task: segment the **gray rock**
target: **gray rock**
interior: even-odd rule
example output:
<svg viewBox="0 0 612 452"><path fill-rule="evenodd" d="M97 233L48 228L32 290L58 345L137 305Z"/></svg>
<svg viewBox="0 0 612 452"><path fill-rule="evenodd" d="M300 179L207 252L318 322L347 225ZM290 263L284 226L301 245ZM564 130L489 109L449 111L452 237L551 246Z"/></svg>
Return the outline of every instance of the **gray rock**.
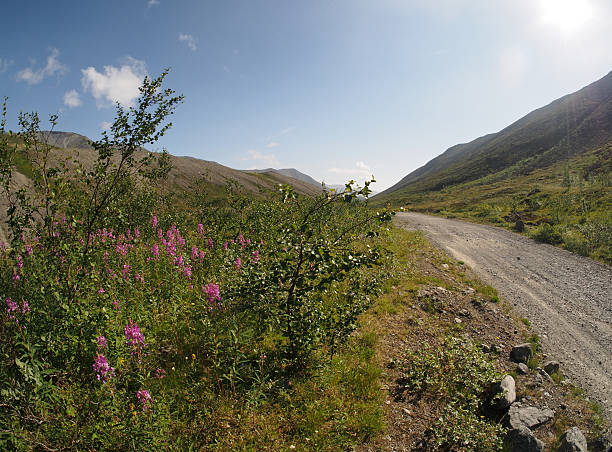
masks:
<svg viewBox="0 0 612 452"><path fill-rule="evenodd" d="M508 426L512 429L517 429L522 426L530 429L539 426L548 422L554 417L554 411L548 408L542 409L531 406L522 407L510 406L507 419Z"/></svg>
<svg viewBox="0 0 612 452"><path fill-rule="evenodd" d="M561 442L558 451L561 452L587 452L587 443L586 439L580 429L576 427L573 427L565 431L565 432L561 438Z"/></svg>
<svg viewBox="0 0 612 452"><path fill-rule="evenodd" d="M559 363L556 361L549 361L545 363L543 368L546 372L546 373L550 375L559 371Z"/></svg>
<svg viewBox="0 0 612 452"><path fill-rule="evenodd" d="M543 369L538 367L537 370L539 374L540 376L541 374L542 379L552 383L554 383L554 381L547 372Z"/></svg>
<svg viewBox="0 0 612 452"><path fill-rule="evenodd" d="M510 447L509 450L512 452L540 452L544 451L544 445L542 441L538 440L528 428L523 426L510 430L507 435L506 441Z"/></svg>
<svg viewBox="0 0 612 452"><path fill-rule="evenodd" d="M588 450L594 452L612 452L612 435L603 435L589 442L588 443Z"/></svg>
<svg viewBox="0 0 612 452"><path fill-rule="evenodd" d="M517 366L516 371L519 374L524 375L528 374L529 370L528 366L527 365L523 363L519 363Z"/></svg>
<svg viewBox="0 0 612 452"><path fill-rule="evenodd" d="M527 363L532 356L532 347L530 343L525 343L513 347L510 354L510 359L515 362L522 363Z"/></svg>
<svg viewBox="0 0 612 452"><path fill-rule="evenodd" d="M510 375L506 375L501 381L494 386L493 391L493 403L494 407L500 410L506 409L512 405L516 399L516 391L514 378Z"/></svg>

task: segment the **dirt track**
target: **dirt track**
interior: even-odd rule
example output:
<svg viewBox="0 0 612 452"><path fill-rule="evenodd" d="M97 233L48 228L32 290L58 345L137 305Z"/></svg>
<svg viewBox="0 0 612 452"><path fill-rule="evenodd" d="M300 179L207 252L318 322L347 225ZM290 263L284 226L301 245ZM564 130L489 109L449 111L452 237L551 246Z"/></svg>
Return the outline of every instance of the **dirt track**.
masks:
<svg viewBox="0 0 612 452"><path fill-rule="evenodd" d="M503 229L414 213L399 213L396 217L396 223L409 229L421 229L432 242L469 266L483 281L497 289L502 299L513 305L517 315L528 318L541 337L544 351L550 358L560 361L562 373L585 390L588 396L596 400L601 406L608 420L612 419L612 269L589 259L549 245L537 243L530 239Z"/></svg>

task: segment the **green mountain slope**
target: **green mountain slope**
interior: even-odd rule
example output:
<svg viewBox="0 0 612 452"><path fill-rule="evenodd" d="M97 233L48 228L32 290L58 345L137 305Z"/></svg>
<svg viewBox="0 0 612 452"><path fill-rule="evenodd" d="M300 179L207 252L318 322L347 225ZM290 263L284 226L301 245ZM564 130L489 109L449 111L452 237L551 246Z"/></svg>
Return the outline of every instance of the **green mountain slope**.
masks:
<svg viewBox="0 0 612 452"><path fill-rule="evenodd" d="M483 136L469 143L454 146L422 167L409 174L396 184L376 197L378 202L395 202L406 195L440 190L447 187L479 179L506 170L501 178L515 176L548 166L612 142L612 72L601 79L572 94L567 95L530 113L499 132Z"/></svg>

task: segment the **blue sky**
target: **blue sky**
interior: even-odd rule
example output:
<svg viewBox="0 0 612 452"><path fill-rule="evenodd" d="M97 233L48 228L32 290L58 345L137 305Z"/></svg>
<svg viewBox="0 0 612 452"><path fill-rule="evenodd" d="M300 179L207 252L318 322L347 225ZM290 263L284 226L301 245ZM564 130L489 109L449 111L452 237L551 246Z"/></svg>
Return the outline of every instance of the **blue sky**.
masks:
<svg viewBox="0 0 612 452"><path fill-rule="evenodd" d="M3 5L0 21L0 96L9 96L9 125L15 129L18 111L60 112L59 130L73 131L95 138L114 116L113 101L132 103L143 75L157 76L165 67L173 68L166 85L185 95L185 102L173 117L174 126L160 144L171 153L211 160L236 168L293 167L329 184L373 175L378 179L375 190L383 190L449 147L501 129L528 112L606 75L612 68L612 2L605 0L234 0L202 1L172 0L75 1L14 1Z"/></svg>

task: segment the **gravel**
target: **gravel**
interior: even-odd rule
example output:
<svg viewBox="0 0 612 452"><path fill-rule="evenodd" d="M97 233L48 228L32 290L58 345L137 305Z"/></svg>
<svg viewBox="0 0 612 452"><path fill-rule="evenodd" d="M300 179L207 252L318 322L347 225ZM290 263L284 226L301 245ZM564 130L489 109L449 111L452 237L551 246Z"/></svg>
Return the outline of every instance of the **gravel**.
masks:
<svg viewBox="0 0 612 452"><path fill-rule="evenodd" d="M396 214L396 223L406 228L423 230L430 241L469 266L486 283L496 288L504 301L514 306L515 313L530 320L533 328L540 336L544 352L560 363L560 371L585 390L587 396L597 401L602 408L607 419L612 420L612 268L553 246L536 242L524 236L499 228L409 212Z"/></svg>

